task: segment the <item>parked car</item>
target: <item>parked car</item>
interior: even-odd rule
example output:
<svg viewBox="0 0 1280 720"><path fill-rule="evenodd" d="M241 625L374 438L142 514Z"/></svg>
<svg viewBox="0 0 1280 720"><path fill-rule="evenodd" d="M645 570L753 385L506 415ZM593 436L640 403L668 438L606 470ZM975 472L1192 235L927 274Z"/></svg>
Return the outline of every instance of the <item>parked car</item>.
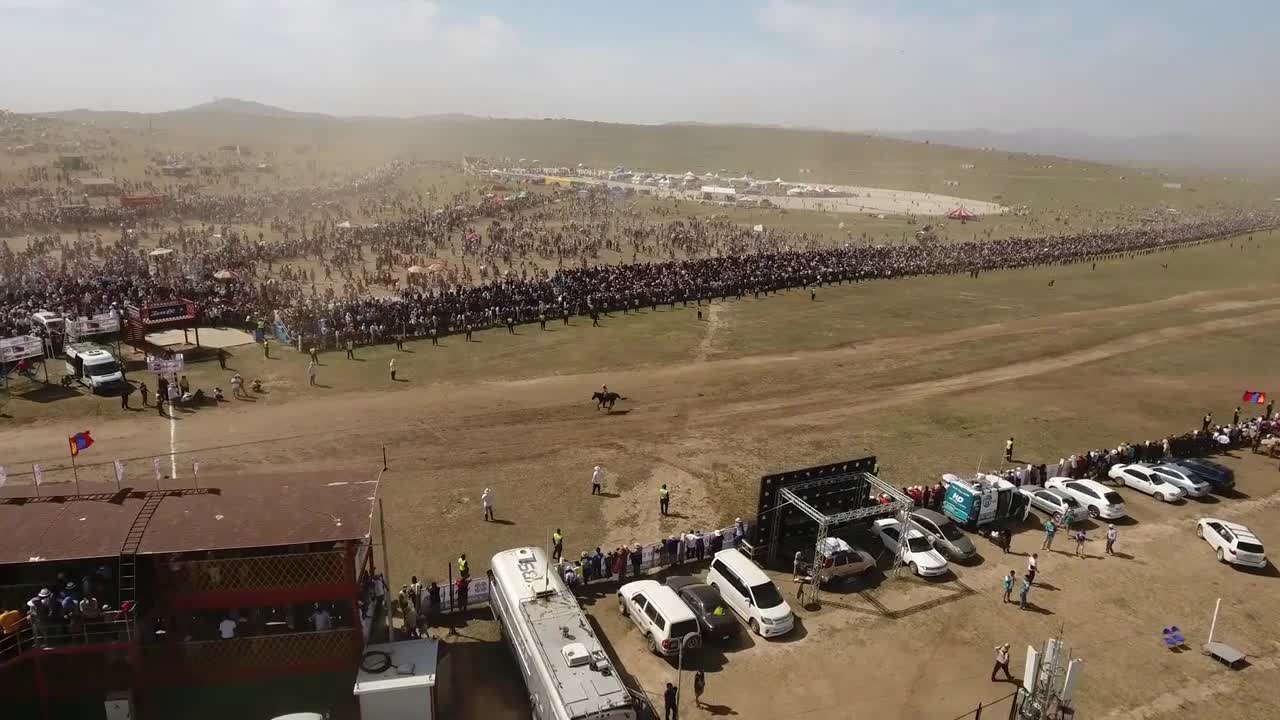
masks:
<svg viewBox="0 0 1280 720"><path fill-rule="evenodd" d="M1031 486L1021 486L1020 491L1028 497L1033 507L1043 512L1056 523L1075 523L1085 520L1089 515L1087 509L1061 488L1050 488Z"/></svg>
<svg viewBox="0 0 1280 720"><path fill-rule="evenodd" d="M1201 518L1197 523L1196 534L1214 547L1219 561L1259 568L1265 568L1267 564L1264 547L1261 541L1244 525L1214 518Z"/></svg>
<svg viewBox="0 0 1280 720"><path fill-rule="evenodd" d="M915 509L911 515L912 523L922 531L931 541L934 548L951 560L964 560L976 555L977 551L971 540L946 516L941 513L927 509Z"/></svg>
<svg viewBox="0 0 1280 720"><path fill-rule="evenodd" d="M810 574L822 585L836 583L864 573L876 567L875 559L868 553L837 537L826 537L819 557L820 567L811 569Z"/></svg>
<svg viewBox="0 0 1280 720"><path fill-rule="evenodd" d="M1193 473L1185 468L1172 464L1160 464L1148 467L1150 471L1183 490L1186 497L1202 497L1208 494L1211 488L1210 483L1201 479Z"/></svg>
<svg viewBox="0 0 1280 720"><path fill-rule="evenodd" d="M728 641L737 635L739 625L732 615L718 590L712 586L689 577L672 577L667 579L666 584L675 591L696 617L700 630L705 641Z"/></svg>
<svg viewBox="0 0 1280 720"><path fill-rule="evenodd" d="M913 525L908 527L904 533L899 521L890 517L874 521L873 528L885 548L897 556L901 542L905 542L906 546L901 556L901 562L909 567L913 574L923 577L943 575L948 571L947 561L931 544L923 532Z"/></svg>
<svg viewBox="0 0 1280 720"><path fill-rule="evenodd" d="M794 616L791 609L769 577L746 556L736 549L731 548L715 553L706 582L718 590L730 609L747 623L751 631L763 637L771 637L785 634L794 628Z"/></svg>
<svg viewBox="0 0 1280 720"><path fill-rule="evenodd" d="M1175 502L1184 496L1182 489L1176 486L1161 476L1154 473L1144 466L1137 464L1117 464L1108 471L1108 476L1119 483L1149 495L1162 502Z"/></svg>
<svg viewBox="0 0 1280 720"><path fill-rule="evenodd" d="M620 610L623 615L630 617L645 638L651 653L666 656L679 653L682 639L687 638L685 649L701 645L701 636L697 619L689 608L672 589L653 580L638 580L620 586L617 596Z"/></svg>
<svg viewBox="0 0 1280 720"><path fill-rule="evenodd" d="M1216 492L1234 488L1235 484L1233 470L1213 461L1197 458L1185 458L1176 461L1176 465L1183 467L1189 470L1201 479L1209 483Z"/></svg>
<svg viewBox="0 0 1280 720"><path fill-rule="evenodd" d="M1091 518L1114 519L1126 517L1126 506L1120 494L1093 480L1057 477L1049 479L1046 483L1047 488L1061 490L1085 507Z"/></svg>

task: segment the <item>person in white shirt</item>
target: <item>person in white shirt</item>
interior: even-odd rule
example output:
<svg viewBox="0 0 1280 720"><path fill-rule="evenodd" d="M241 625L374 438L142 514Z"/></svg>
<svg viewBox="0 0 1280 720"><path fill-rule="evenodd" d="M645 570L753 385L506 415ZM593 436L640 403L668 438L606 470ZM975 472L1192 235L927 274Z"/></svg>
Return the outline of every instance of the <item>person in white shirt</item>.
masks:
<svg viewBox="0 0 1280 720"><path fill-rule="evenodd" d="M592 489L592 495L602 494L603 471L601 466L595 465L591 479Z"/></svg>
<svg viewBox="0 0 1280 720"><path fill-rule="evenodd" d="M485 488L481 497L482 506L484 513L484 521L491 521L494 519L493 504L493 496L490 488Z"/></svg>
<svg viewBox="0 0 1280 720"><path fill-rule="evenodd" d="M218 628L221 639L234 639L236 633L237 623L235 619L228 615L219 624Z"/></svg>
<svg viewBox="0 0 1280 720"><path fill-rule="evenodd" d="M316 631L325 631L332 629L332 619L330 613L318 604L316 604L315 609L311 616L312 623Z"/></svg>
<svg viewBox="0 0 1280 720"><path fill-rule="evenodd" d="M314 360L309 362L307 372L310 386L315 386L318 371L317 364Z"/></svg>
<svg viewBox="0 0 1280 720"><path fill-rule="evenodd" d="M390 377L392 381L396 381L396 362L395 358L390 358L389 365Z"/></svg>

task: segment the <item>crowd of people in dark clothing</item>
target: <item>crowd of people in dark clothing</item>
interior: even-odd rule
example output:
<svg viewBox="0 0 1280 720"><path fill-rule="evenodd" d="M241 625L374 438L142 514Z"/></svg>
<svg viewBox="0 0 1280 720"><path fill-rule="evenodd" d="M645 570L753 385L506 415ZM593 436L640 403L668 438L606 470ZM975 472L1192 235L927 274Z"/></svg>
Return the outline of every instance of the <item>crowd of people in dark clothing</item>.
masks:
<svg viewBox="0 0 1280 720"><path fill-rule="evenodd" d="M187 197L184 217L206 217L206 223L166 229L160 223L129 216L113 242L97 230L81 230L74 241L57 234L32 237L20 252L0 243L0 338L32 331L31 312L45 310L81 317L136 303L181 297L195 301L207 323L247 327L280 319L291 337L304 336L307 346L331 347L468 331L590 315L597 323L601 315L754 294L758 296L790 288L930 274L952 274L1080 262L1141 253L1275 227L1276 214L1231 210L1193 220L1073 234L942 244L873 245L866 243L829 244L808 234L745 227L720 219L657 219L614 204L606 192L564 191L454 196L436 208L396 193L361 198L363 210L388 219L358 226L322 212L267 217L268 208L296 205L311 196L296 191L253 196ZM461 267L420 268L401 287L403 269L447 250L462 257ZM215 224L214 219L269 225L282 239L269 242L234 226ZM624 255L671 258L662 261L610 264L599 260L604 249ZM327 286L320 292L316 270L290 264L304 258L317 258ZM535 263L537 259L558 261L555 271ZM369 182L395 174L393 167ZM169 251L157 256L156 242Z"/></svg>

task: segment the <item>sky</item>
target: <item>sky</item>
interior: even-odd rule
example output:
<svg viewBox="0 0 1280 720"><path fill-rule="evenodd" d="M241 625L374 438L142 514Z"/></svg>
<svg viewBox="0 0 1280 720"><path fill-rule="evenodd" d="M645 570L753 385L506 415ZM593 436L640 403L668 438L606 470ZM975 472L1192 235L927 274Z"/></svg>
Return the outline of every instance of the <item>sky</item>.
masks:
<svg viewBox="0 0 1280 720"><path fill-rule="evenodd" d="M1243 0L1223 4L1184 0L984 0L735 0L653 0L644 3L550 0L0 0L0 108L29 112L84 108L150 112L177 109L224 96L253 100L296 110L348 115L470 114L501 117L560 117L619 122L742 122L856 130L1065 128L1106 135L1143 135L1172 132L1229 137L1280 137L1280 93L1272 90L1280 67L1280 2Z"/></svg>

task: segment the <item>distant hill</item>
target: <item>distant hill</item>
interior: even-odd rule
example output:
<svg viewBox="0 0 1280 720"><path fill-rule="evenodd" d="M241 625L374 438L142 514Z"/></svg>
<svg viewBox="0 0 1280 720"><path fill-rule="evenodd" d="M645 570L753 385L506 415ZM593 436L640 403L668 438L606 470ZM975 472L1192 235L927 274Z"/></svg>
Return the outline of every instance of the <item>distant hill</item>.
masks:
<svg viewBox="0 0 1280 720"><path fill-rule="evenodd" d="M313 119L330 118L331 116L319 113L298 112L259 102L232 98L219 98L212 101L170 112L185 114L231 114L275 118L309 118Z"/></svg>
<svg viewBox="0 0 1280 720"><path fill-rule="evenodd" d="M1053 156L1127 166L1163 168L1181 170L1243 170L1280 172L1280 144L1273 141L1170 134L1133 137L1109 137L1056 128L1041 128L1015 132L1002 132L985 129L959 130L921 130L905 132L882 132L885 136L970 148L991 148L1004 151Z"/></svg>

